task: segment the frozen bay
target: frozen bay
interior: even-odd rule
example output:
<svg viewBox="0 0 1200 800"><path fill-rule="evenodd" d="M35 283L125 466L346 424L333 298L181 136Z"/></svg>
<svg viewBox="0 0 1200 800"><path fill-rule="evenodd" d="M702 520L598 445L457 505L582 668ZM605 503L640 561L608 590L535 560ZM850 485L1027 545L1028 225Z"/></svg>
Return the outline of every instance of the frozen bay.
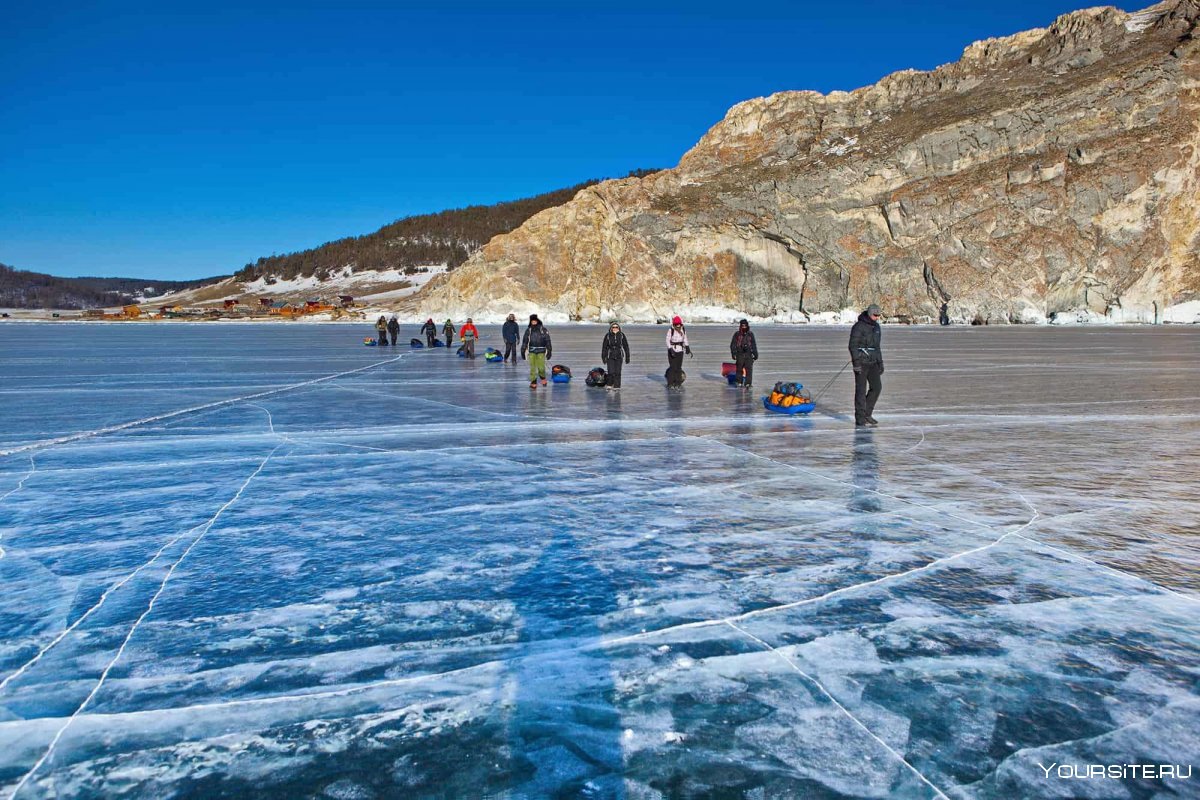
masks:
<svg viewBox="0 0 1200 800"><path fill-rule="evenodd" d="M583 374L598 363L603 327L553 326L554 358L575 371L573 383L529 391L525 367L462 361L446 351L362 347L365 325L69 325L0 326L0 797L545 797L1200 797L1200 777L1071 778L1045 766L1200 765L1200 332L1190 328L883 328L887 368L877 430L855 432L847 370L809 418L767 414L758 398L777 379L819 388L846 363L846 328L760 328L754 392L729 389L719 375L732 327L695 327L684 392L664 389L663 327L627 328L634 354L619 395L584 387ZM499 344L498 329L481 326L485 344Z"/></svg>

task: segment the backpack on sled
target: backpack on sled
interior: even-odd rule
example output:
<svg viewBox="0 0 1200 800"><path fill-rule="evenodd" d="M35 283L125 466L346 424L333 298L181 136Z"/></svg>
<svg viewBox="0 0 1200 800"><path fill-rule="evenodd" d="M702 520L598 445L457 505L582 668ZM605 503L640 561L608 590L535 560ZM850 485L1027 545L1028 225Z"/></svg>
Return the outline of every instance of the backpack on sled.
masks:
<svg viewBox="0 0 1200 800"><path fill-rule="evenodd" d="M414 349L420 349L425 347L424 343L420 339L416 338L412 338L410 341L410 347Z"/></svg>
<svg viewBox="0 0 1200 800"><path fill-rule="evenodd" d="M590 370L585 378L585 384L590 387L605 387L607 380L607 372L602 368L598 367Z"/></svg>
<svg viewBox="0 0 1200 800"><path fill-rule="evenodd" d="M811 393L804 389L802 384L794 382L777 382L769 395L763 398L764 407L768 410L786 414L807 414L816 407Z"/></svg>
<svg viewBox="0 0 1200 800"><path fill-rule="evenodd" d="M551 380L556 383L566 383L570 382L572 376L569 368L563 365L553 365L551 369Z"/></svg>

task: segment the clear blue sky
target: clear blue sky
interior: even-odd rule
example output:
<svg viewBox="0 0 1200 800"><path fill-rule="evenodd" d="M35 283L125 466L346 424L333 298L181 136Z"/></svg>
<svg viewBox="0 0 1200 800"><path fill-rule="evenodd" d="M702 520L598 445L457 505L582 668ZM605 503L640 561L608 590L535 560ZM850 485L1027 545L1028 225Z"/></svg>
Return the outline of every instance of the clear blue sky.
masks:
<svg viewBox="0 0 1200 800"><path fill-rule="evenodd" d="M343 236L366 233L401 216L524 196L638 168L671 166L735 102L785 89L856 89L900 68L928 69L956 59L970 41L1048 24L1061 13L1090 3L1053 0L858 2L623 2L499 2L174 3L6 2L0 61L0 263L57 274L189 278L228 273L261 256L301 249Z"/></svg>

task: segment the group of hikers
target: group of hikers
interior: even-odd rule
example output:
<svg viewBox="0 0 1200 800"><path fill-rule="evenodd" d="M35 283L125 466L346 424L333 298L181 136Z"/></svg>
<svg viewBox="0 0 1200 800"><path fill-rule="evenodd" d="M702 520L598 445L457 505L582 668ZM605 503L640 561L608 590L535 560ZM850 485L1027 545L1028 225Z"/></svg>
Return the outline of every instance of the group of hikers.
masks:
<svg viewBox="0 0 1200 800"><path fill-rule="evenodd" d="M849 342L850 361L855 377L855 423L860 427L877 425L873 412L882 390L883 361L881 350L880 306L871 303L859 316L850 333ZM523 335L514 314L508 314L501 331L505 347L502 361L516 365L518 352L522 360L528 360L530 388L547 385L547 362L552 356L551 335L536 313L531 315ZM629 342L618 321L613 320L601 344L601 358L605 372L604 387L611 391L620 391L622 367L630 363L631 353ZM734 371L731 383L744 388L752 387L753 367L759 356L755 335L746 319L741 319L730 341L730 354ZM665 376L668 389L680 390L685 379L683 356L693 357L686 329L680 316L673 316L665 337L668 365ZM473 359L479 332L469 317L459 329L447 318L441 329L447 347L452 347L456 334L461 340L460 354ZM400 324L396 315L388 319L381 315L375 324L379 345L396 344ZM436 347L438 329L431 317L420 328L428 347Z"/></svg>

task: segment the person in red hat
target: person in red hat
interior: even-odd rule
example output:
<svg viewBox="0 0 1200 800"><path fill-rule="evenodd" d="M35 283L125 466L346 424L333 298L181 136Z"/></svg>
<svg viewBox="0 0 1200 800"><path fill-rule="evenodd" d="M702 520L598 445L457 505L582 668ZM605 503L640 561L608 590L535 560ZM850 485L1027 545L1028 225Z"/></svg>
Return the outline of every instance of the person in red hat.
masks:
<svg viewBox="0 0 1200 800"><path fill-rule="evenodd" d="M421 333L425 334L427 346L430 348L434 347L434 343L437 333L437 328L432 318L429 318L421 329Z"/></svg>
<svg viewBox="0 0 1200 800"><path fill-rule="evenodd" d="M682 368L683 357L685 353L690 357L692 356L688 339L681 317L675 316L672 320L672 324L666 335L668 362L666 377L668 388L681 388L685 377Z"/></svg>

